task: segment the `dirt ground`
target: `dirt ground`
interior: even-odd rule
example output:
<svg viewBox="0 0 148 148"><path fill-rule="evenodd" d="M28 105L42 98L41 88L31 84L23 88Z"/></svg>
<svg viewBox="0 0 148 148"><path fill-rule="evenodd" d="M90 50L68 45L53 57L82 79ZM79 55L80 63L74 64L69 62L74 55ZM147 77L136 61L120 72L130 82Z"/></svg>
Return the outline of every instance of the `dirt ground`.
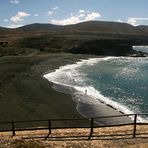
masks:
<svg viewBox="0 0 148 148"><path fill-rule="evenodd" d="M94 129L94 131L91 139L89 141L88 138L90 133L90 129L64 129L52 130L51 134L47 139L48 131L44 130L44 131L21 132L17 132L15 137L11 137L12 133L0 133L1 140L0 141L0 148L20 148L18 147L27 148L57 148L147 148L148 146L148 126L138 126L137 129L137 134L136 138L133 138L133 126L126 126L122 127L116 127L98 128Z"/></svg>

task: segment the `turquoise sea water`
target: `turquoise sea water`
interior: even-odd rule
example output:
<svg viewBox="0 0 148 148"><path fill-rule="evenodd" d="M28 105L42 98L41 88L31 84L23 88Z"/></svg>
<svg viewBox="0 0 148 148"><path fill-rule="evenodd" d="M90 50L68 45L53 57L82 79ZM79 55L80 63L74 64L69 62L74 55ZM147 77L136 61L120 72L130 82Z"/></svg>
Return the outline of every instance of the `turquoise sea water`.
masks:
<svg viewBox="0 0 148 148"><path fill-rule="evenodd" d="M124 106L131 111L135 113L148 113L148 58L111 58L111 59L104 61L100 61L94 65L90 65L81 67L78 71L83 74L85 72L85 76L84 80L86 86L92 86L97 90L104 96Z"/></svg>
<svg viewBox="0 0 148 148"><path fill-rule="evenodd" d="M54 72L50 73L45 76L48 80L58 84L74 87L77 91L77 94L85 93L87 90L87 95L89 95L97 100L101 100L107 104L110 104L117 109L125 113L148 113L148 58L143 58L137 57L139 58L123 57L106 57L104 58L98 58L83 60L74 64L61 67ZM142 116L142 119L148 120L148 116ZM95 104L95 101L91 100L89 101ZM85 104L85 100L80 100L83 101Z"/></svg>

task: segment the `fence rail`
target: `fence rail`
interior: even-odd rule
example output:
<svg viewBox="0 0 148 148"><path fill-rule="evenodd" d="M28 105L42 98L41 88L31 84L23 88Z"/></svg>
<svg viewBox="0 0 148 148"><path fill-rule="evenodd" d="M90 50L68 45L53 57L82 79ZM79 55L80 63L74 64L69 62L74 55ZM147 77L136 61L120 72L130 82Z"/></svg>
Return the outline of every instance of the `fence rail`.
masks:
<svg viewBox="0 0 148 148"><path fill-rule="evenodd" d="M75 118L67 119L58 119L40 120L36 120L20 121L4 122L0 122L0 132L12 132L12 136L16 136L16 132L21 131L25 131L44 130L48 130L48 135L44 138L49 138L49 134L50 136L52 132L52 130L57 129L69 129L82 128L86 128L90 130L88 137L88 141L89 140L93 137L94 129L99 128L111 127L126 126L130 125L133 126L133 129L131 134L133 138L137 137L135 136L140 134L137 132L137 125L148 125L148 122L143 122L145 123L139 122L138 123L138 118L139 116L148 115L148 114L124 114L126 115L108 116L104 116L92 118L87 118L73 119ZM129 120L131 121L126 123L110 124L98 124L99 119L105 118L108 119L114 118L118 118L119 117L132 117L133 120ZM141 134L146 134L144 133L139 133ZM27 124L29 125L26 125ZM147 134L148 136L148 133Z"/></svg>

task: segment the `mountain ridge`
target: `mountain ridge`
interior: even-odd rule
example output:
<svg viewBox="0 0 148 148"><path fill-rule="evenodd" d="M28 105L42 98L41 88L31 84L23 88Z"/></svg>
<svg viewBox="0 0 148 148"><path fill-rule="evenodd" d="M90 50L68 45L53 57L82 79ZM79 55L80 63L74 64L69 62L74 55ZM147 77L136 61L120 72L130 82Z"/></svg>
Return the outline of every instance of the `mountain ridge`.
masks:
<svg viewBox="0 0 148 148"><path fill-rule="evenodd" d="M88 22L84 22L72 25L65 25L65 26L49 24L42 24L38 23L26 25L15 29L0 28L0 39L2 42L5 41L7 42L7 46L2 44L1 50L1 56L8 55L18 55L30 53L30 51L34 52L55 53L63 53L61 52L80 54L93 54L107 56L146 56L146 53L137 52L132 49L132 46L148 45L148 26L141 26L135 27L126 23L114 22L90 21Z"/></svg>
<svg viewBox="0 0 148 148"><path fill-rule="evenodd" d="M86 21L88 22L83 22L75 24L69 25L56 25L52 24L36 23L26 25L16 28L10 28L0 27L0 33L1 31L4 32L6 31L11 32L43 32L60 31L66 31L83 32L92 32L105 33L122 34L140 34L140 35L145 33L145 29L146 30L148 30L148 26L141 25L136 27L126 23L116 22L98 21Z"/></svg>

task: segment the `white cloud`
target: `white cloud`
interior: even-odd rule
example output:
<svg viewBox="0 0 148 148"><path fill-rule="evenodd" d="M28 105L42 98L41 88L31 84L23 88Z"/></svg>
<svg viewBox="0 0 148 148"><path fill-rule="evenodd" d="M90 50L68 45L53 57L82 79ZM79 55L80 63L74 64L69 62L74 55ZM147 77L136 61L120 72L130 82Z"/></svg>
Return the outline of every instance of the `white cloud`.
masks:
<svg viewBox="0 0 148 148"><path fill-rule="evenodd" d="M73 24L81 22L80 21L78 17L71 16L70 18L65 19L61 20L57 20L53 19L51 22L51 23L61 25Z"/></svg>
<svg viewBox="0 0 148 148"><path fill-rule="evenodd" d="M86 21L96 20L98 18L102 16L97 12L93 12L82 10L80 9L76 14L75 16L73 13L70 13L70 16L67 18L62 20L58 20L52 19L50 22L50 23L59 25L63 25L74 24Z"/></svg>
<svg viewBox="0 0 148 148"><path fill-rule="evenodd" d="M121 19L117 19L117 23L118 22L122 23L123 21Z"/></svg>
<svg viewBox="0 0 148 148"><path fill-rule="evenodd" d="M55 11L48 11L48 15L51 16L54 12Z"/></svg>
<svg viewBox="0 0 148 148"><path fill-rule="evenodd" d="M127 23L128 23L134 26L137 26L144 23L144 21L148 21L148 18L146 17L141 18L137 17L132 17L127 19Z"/></svg>
<svg viewBox="0 0 148 148"><path fill-rule="evenodd" d="M20 25L12 24L8 26L5 27L11 28L15 28L23 26L24 25Z"/></svg>
<svg viewBox="0 0 148 148"><path fill-rule="evenodd" d="M9 22L9 20L8 19L4 19L4 22Z"/></svg>
<svg viewBox="0 0 148 148"><path fill-rule="evenodd" d="M86 21L95 20L97 18L102 16L100 14L95 12L92 12L88 14L87 15L85 18Z"/></svg>
<svg viewBox="0 0 148 148"><path fill-rule="evenodd" d="M10 3L15 4L17 4L21 1L17 0L10 0Z"/></svg>
<svg viewBox="0 0 148 148"><path fill-rule="evenodd" d="M58 10L60 8L57 7L55 7L51 9L55 10Z"/></svg>
<svg viewBox="0 0 148 148"><path fill-rule="evenodd" d="M48 11L48 15L50 16L56 13L56 11L60 8L56 7L53 7L52 9Z"/></svg>
<svg viewBox="0 0 148 148"><path fill-rule="evenodd" d="M36 17L40 16L38 14L34 14L35 18Z"/></svg>
<svg viewBox="0 0 148 148"><path fill-rule="evenodd" d="M141 21L148 20L148 18L146 17L141 18L139 17L134 17L132 18L127 18L129 19L133 19L139 21Z"/></svg>
<svg viewBox="0 0 148 148"><path fill-rule="evenodd" d="M134 26L138 26L139 25L135 19L133 18L129 18L127 21L127 23Z"/></svg>
<svg viewBox="0 0 148 148"><path fill-rule="evenodd" d="M85 10L80 9L79 12L80 13L85 13Z"/></svg>
<svg viewBox="0 0 148 148"><path fill-rule="evenodd" d="M24 20L24 17L30 16L30 14L25 12L18 12L15 16L11 17L10 20L15 23L19 22Z"/></svg>

